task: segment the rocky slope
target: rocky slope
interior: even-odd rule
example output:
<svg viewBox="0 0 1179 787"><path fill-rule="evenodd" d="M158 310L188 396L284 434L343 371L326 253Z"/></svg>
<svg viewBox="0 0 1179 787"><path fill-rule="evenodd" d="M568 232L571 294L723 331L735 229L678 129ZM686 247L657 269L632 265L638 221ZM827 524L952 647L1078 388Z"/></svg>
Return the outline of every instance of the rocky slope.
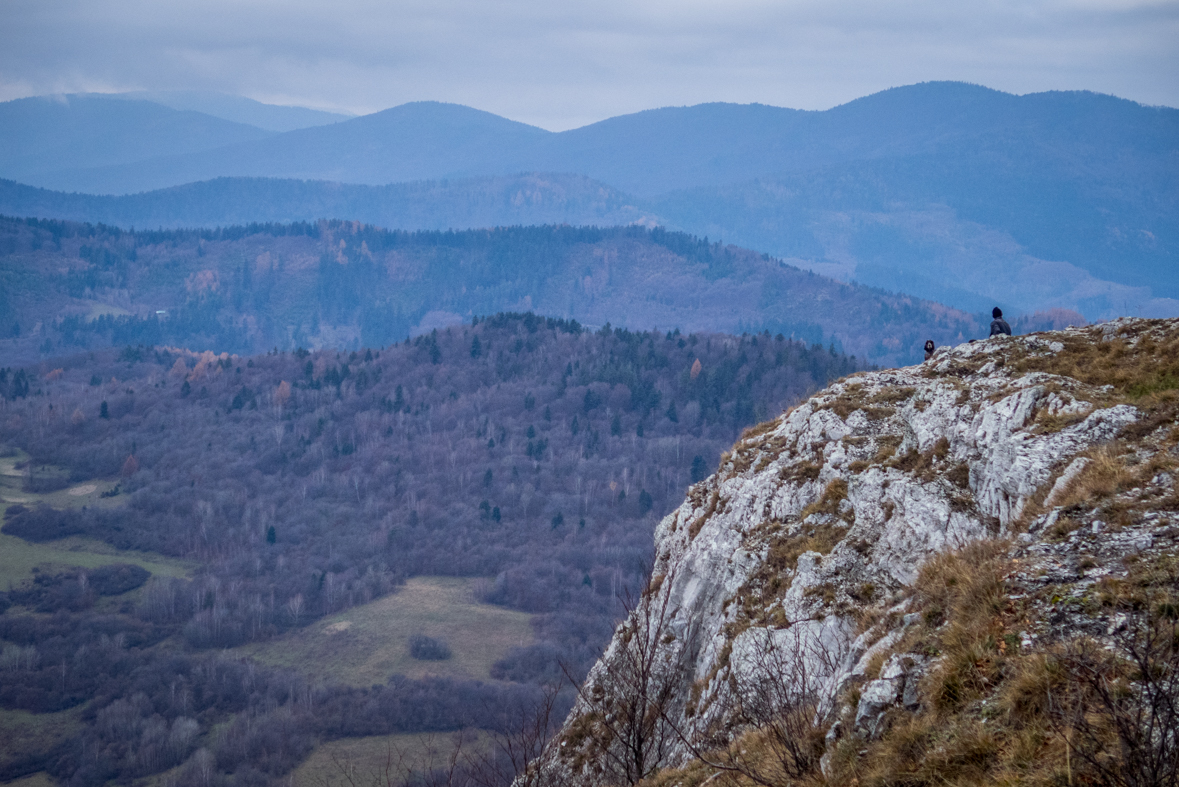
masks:
<svg viewBox="0 0 1179 787"><path fill-rule="evenodd" d="M1174 473L1179 464L1179 321L1122 320L1088 328L977 342L943 349L920 366L852 375L742 437L714 476L692 487L684 503L658 525L653 579L582 688L578 703L531 776L541 784L696 784L716 778L735 784L824 783L1072 783L1074 775L1100 782L1102 768L1130 772L1135 751L1155 753L1145 772L1176 776L1176 543ZM1155 727L1116 724L1127 697L1151 705ZM1102 712L1101 685L1127 686ZM1132 668L1137 651L1146 653L1148 680Z"/></svg>

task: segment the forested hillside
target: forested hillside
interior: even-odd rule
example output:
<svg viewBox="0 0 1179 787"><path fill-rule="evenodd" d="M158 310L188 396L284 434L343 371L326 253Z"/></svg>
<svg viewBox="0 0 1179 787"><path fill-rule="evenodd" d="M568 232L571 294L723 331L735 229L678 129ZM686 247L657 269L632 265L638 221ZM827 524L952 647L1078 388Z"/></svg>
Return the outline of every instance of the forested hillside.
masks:
<svg viewBox="0 0 1179 787"><path fill-rule="evenodd" d="M0 349L9 358L30 360L79 348L148 344L245 353L302 346L356 349L384 345L436 327L503 310L529 310L599 326L609 323L635 329L780 333L811 343L820 343L881 365L917 360L926 338L942 344L982 335L980 319L936 304L826 279L750 251L660 229L545 226L459 232L395 232L347 221L237 227L218 230L138 232L64 222L4 219L0 221Z"/></svg>
<svg viewBox="0 0 1179 787"><path fill-rule="evenodd" d="M260 784L288 772L319 740L404 731L504 727L513 710L538 700L534 682L559 678L558 659L579 675L598 654L621 610L618 596L645 583L655 521L681 501L687 485L706 476L743 427L771 416L828 381L858 368L847 356L766 333L751 336L586 330L575 322L503 313L371 351L277 351L251 358L146 346L84 352L29 368L0 370L0 445L29 455L20 465L27 495L106 489L92 506L8 505L2 532L35 543L78 536L192 562L191 579L151 576L132 565L91 571L48 568L0 597L0 638L4 643L0 707L42 712L82 707L75 731L8 755L0 770L5 778L44 769L78 787L147 776L186 762L178 776L182 784ZM424 574L480 577L483 600L534 614L535 641L508 652L492 671L502 683L398 678L374 687L312 686L296 674L217 657L220 649L273 639L322 617L393 592L406 577Z"/></svg>

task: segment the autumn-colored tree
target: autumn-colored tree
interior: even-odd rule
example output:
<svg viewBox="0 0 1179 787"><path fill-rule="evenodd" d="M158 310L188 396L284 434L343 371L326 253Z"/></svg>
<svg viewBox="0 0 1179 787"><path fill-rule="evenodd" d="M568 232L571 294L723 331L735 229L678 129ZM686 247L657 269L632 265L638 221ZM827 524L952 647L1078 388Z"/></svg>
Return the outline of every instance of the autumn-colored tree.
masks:
<svg viewBox="0 0 1179 787"><path fill-rule="evenodd" d="M291 385L283 379L277 387L274 393L274 405L277 410L284 408L290 399L291 395Z"/></svg>

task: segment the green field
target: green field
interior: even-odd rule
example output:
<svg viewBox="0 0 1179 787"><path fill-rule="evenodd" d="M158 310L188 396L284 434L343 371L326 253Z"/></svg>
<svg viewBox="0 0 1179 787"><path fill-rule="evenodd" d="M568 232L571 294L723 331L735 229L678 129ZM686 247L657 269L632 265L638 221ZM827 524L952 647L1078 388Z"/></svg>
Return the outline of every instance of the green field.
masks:
<svg viewBox="0 0 1179 787"><path fill-rule="evenodd" d="M0 588L16 585L31 578L34 566L45 572L68 567L93 568L104 565L119 563L131 563L141 566L156 576L184 577L191 571L192 566L184 562L149 553L119 550L92 539L73 537L43 544L31 543L16 537L0 533Z"/></svg>
<svg viewBox="0 0 1179 787"><path fill-rule="evenodd" d="M121 307L99 302L91 302L86 318L88 322L95 320L102 316L123 317L132 315L132 312Z"/></svg>
<svg viewBox="0 0 1179 787"><path fill-rule="evenodd" d="M50 571L66 567L92 568L113 563L132 563L140 566L157 576L185 576L193 569L192 564L156 554L115 549L96 539L73 537L45 543L33 543L0 532L0 589L26 581L31 577L33 568ZM55 492L40 494L25 491L23 487L25 472L16 466L28 459L26 455L18 454L13 456L0 456L0 519L9 504L18 503L29 505L43 503L57 509L78 508L85 506L116 507L126 499L122 497L102 498L100 494L116 486L118 480L108 479L86 481Z"/></svg>
<svg viewBox="0 0 1179 787"><path fill-rule="evenodd" d="M10 758L48 750L64 738L76 733L79 728L83 708L79 706L68 710L55 713L36 714L20 710L0 709L0 762ZM49 787L55 783L47 774L41 772L7 783L21 787Z"/></svg>
<svg viewBox="0 0 1179 787"><path fill-rule="evenodd" d="M386 682L390 675L399 673L412 677L433 675L488 679L491 665L514 646L532 643L529 615L474 601L472 593L473 579L419 577L408 580L396 593L321 620L301 630L272 641L240 647L235 652L267 664L294 669L314 679L363 687ZM453 657L444 661L417 661L408 654L408 639L418 633L444 640L452 649Z"/></svg>
<svg viewBox="0 0 1179 787"><path fill-rule="evenodd" d="M31 505L43 503L57 509L80 508L84 506L109 508L121 505L125 498L117 497L105 498L101 495L118 485L118 479L95 479L74 484L57 491L39 494L27 491L23 486L30 470L17 467L28 461L28 456L22 452L16 452L11 456L0 456L0 506L16 503ZM66 476L66 470L51 466L37 466L37 471L44 474Z"/></svg>

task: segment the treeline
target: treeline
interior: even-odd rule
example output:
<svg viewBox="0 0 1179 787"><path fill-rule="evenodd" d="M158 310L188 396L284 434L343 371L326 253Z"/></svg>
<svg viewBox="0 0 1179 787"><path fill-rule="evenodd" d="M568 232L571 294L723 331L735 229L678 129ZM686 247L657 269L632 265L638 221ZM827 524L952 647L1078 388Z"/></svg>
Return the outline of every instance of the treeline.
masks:
<svg viewBox="0 0 1179 787"><path fill-rule="evenodd" d="M181 756L135 754L177 724L180 717L197 719L203 737L231 711L170 716L142 685L161 658L207 665L214 649L265 639L393 591L405 577L418 574L483 577L482 598L534 614L535 643L513 650L492 670L495 677L518 684L526 699L533 683L561 678L560 662L583 674L607 642L621 610L616 598L643 585L656 520L682 500L687 485L704 477L744 427L770 416L858 364L828 349L764 333L752 336L587 330L577 323L527 314L501 314L383 348L351 352L276 352L248 358L143 346L83 353L34 368L1 371L0 442L29 452L28 482L44 492L94 478L119 479L101 506L61 511L31 504L9 506L3 532L35 541L83 534L121 548L149 550L199 563L191 580L150 579L116 615L98 596L143 581L128 568L46 575L6 596L0 638L9 643L0 706L37 711L59 710L86 702L84 737L105 734L100 712L114 703L134 717L105 765L77 783L134 778ZM288 699L257 700L275 720L249 729L290 731L280 761L289 769L310 742L328 736L323 705L306 718ZM384 701L404 708L414 692L425 692L437 708L465 708L474 684L393 682ZM476 722L421 705L400 728L378 720L342 731L451 729ZM376 700L370 692L340 688L325 690L341 706L340 718L362 719ZM257 763L215 751L216 773L250 782ZM71 743L93 753L107 744L80 738ZM183 648L177 655L155 647L166 638ZM382 710L375 719L404 718Z"/></svg>

